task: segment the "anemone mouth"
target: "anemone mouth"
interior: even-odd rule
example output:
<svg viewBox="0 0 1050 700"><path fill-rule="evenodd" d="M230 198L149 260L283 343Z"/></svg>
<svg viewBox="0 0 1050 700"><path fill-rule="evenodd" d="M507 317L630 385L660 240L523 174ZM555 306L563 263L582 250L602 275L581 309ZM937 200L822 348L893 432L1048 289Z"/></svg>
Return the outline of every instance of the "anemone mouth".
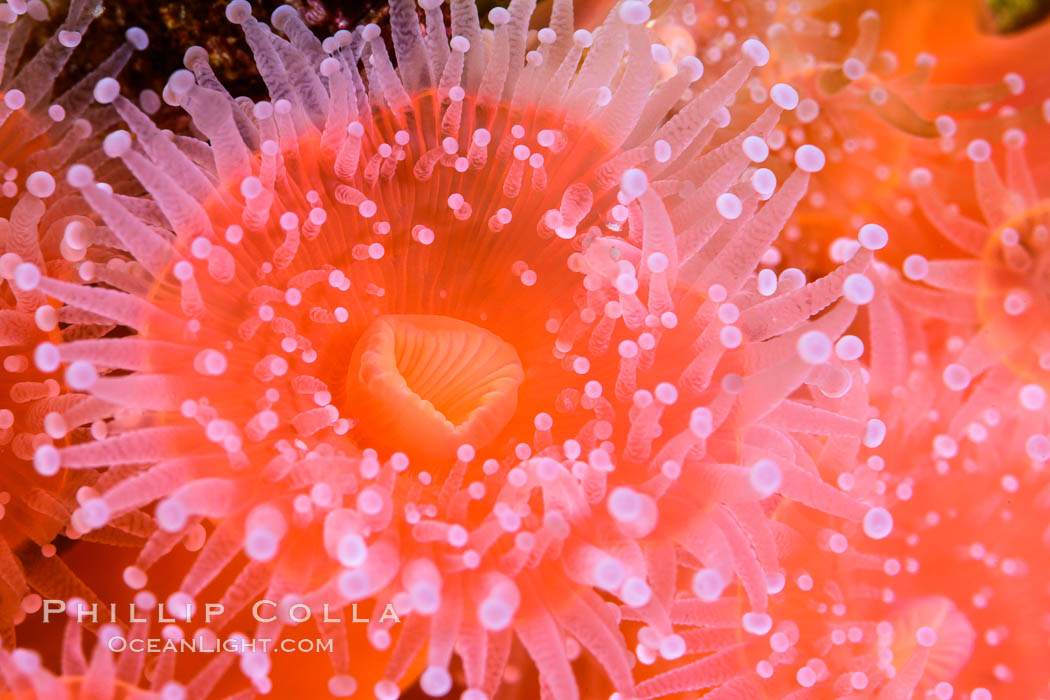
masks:
<svg viewBox="0 0 1050 700"><path fill-rule="evenodd" d="M1050 299L1050 200L1042 200L1037 204L1019 213L999 228L991 238L990 256L999 263L1004 272L1014 277L1016 283L1025 283L1044 298ZM991 278L990 283L997 281Z"/></svg>
<svg viewBox="0 0 1050 700"><path fill-rule="evenodd" d="M525 375L516 349L493 333L465 321L438 315L386 315L376 318L359 339L352 354L347 377L348 402L360 421L354 431L364 443L434 460L451 458L464 443L479 448L491 442L510 421L517 407L517 391Z"/></svg>

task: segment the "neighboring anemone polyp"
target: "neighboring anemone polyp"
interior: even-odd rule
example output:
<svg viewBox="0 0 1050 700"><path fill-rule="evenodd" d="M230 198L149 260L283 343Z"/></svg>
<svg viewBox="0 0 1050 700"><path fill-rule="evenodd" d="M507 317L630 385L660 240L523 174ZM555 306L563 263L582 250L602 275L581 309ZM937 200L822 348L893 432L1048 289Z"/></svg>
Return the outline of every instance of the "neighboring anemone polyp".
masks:
<svg viewBox="0 0 1050 700"><path fill-rule="evenodd" d="M1050 319L1050 201L1044 200L1015 214L990 236L983 254L978 293L979 312L984 323L998 327L1000 332L992 336L992 341L1002 348L1005 362L1025 378L1050 388L1050 330L1032 326L1026 319Z"/></svg>

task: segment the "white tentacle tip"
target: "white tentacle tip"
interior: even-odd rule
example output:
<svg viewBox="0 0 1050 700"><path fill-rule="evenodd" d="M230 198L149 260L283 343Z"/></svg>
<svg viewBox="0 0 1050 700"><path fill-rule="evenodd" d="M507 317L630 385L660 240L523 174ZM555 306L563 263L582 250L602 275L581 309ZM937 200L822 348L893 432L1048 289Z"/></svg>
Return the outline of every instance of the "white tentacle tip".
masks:
<svg viewBox="0 0 1050 700"><path fill-rule="evenodd" d="M131 147L131 137L130 133L124 130L117 130L107 135L103 142L103 150L106 155L111 158L117 158L123 156Z"/></svg>
<svg viewBox="0 0 1050 700"><path fill-rule="evenodd" d="M700 78L704 72L704 66L700 59L694 56L686 56L678 63L678 71L685 74L689 77L690 82L694 82Z"/></svg>
<svg viewBox="0 0 1050 700"><path fill-rule="evenodd" d="M649 20L651 16L651 10L647 4L638 0L628 0L620 6L619 15L621 21L628 25L639 25L643 24Z"/></svg>
<svg viewBox="0 0 1050 700"><path fill-rule="evenodd" d="M241 24L248 20L252 15L250 3L245 0L234 0L226 6L225 15L228 21L237 24Z"/></svg>
<svg viewBox="0 0 1050 700"><path fill-rule="evenodd" d="M363 28L362 37L364 41L369 42L379 39L381 32L380 27L376 24L368 24Z"/></svg>
<svg viewBox="0 0 1050 700"><path fill-rule="evenodd" d="M621 189L623 193L629 200L633 200L642 195L647 189L649 185L648 177L643 170L633 168L626 171L621 179Z"/></svg>
<svg viewBox="0 0 1050 700"><path fill-rule="evenodd" d="M782 109L789 110L795 109L799 103L799 96L797 91L792 87L785 83L776 83L770 90L770 97L775 104Z"/></svg>
<svg viewBox="0 0 1050 700"><path fill-rule="evenodd" d="M770 53L767 47L760 41L756 39L747 39L742 46L742 52L757 66L764 66L770 60Z"/></svg>
<svg viewBox="0 0 1050 700"><path fill-rule="evenodd" d="M59 470L61 462L59 451L53 446L48 445L43 445L36 450L33 456L34 469L43 476L54 476Z"/></svg>
<svg viewBox="0 0 1050 700"><path fill-rule="evenodd" d="M87 186L92 183L94 179L93 172L90 167L80 164L75 164L69 168L66 175L67 183L73 187L78 188L82 188Z"/></svg>
<svg viewBox="0 0 1050 700"><path fill-rule="evenodd" d="M298 13L292 5L284 4L275 9L271 15L271 22L273 26L280 30L284 31L290 22L298 17Z"/></svg>
<svg viewBox="0 0 1050 700"><path fill-rule="evenodd" d="M921 188L929 186L932 182L932 174L927 168L914 168L909 174L908 179L909 185L913 188Z"/></svg>
<svg viewBox="0 0 1050 700"><path fill-rule="evenodd" d="M120 92L120 85L118 81L109 77L107 77L100 80L94 87L93 94L95 101L101 104L110 104L116 99Z"/></svg>
<svg viewBox="0 0 1050 700"><path fill-rule="evenodd" d="M32 291L36 289L40 282L41 278L41 271L34 263L24 262L17 265L14 270L13 281L16 287L23 291Z"/></svg>
<svg viewBox="0 0 1050 700"><path fill-rule="evenodd" d="M28 192L34 196L42 199L49 197L54 193L56 185L54 178L50 173L43 171L35 171L29 175L26 181L26 188Z"/></svg>
<svg viewBox="0 0 1050 700"><path fill-rule="evenodd" d="M818 147L808 144L799 147L795 154L795 162L799 169L808 173L814 173L818 172L824 168L826 161L825 155Z"/></svg>
<svg viewBox="0 0 1050 700"><path fill-rule="evenodd" d="M186 95L196 83L196 79L193 73L184 69L175 71L170 77L165 88L165 92L170 89L173 94L180 96Z"/></svg>
<svg viewBox="0 0 1050 700"><path fill-rule="evenodd" d="M184 54L183 61L184 68L192 69L192 66L201 61L208 62L208 54L207 50L200 46L190 46Z"/></svg>
<svg viewBox="0 0 1050 700"><path fill-rule="evenodd" d="M132 27L125 31L125 39L138 51L142 51L149 47L149 37L145 30L140 27Z"/></svg>

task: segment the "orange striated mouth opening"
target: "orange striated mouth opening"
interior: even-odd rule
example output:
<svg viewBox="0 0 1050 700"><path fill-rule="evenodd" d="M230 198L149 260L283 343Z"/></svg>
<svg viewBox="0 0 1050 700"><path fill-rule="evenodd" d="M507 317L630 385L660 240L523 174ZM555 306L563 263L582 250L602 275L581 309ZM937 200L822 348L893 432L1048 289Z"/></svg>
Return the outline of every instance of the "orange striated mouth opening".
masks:
<svg viewBox="0 0 1050 700"><path fill-rule="evenodd" d="M442 316L406 315L378 317L359 339L349 363L347 394L351 412L360 416L357 433L375 445L431 459L451 459L459 446L466 444L477 448L488 444L510 420L516 409L518 388L525 376L515 348L492 333L464 321Z"/></svg>

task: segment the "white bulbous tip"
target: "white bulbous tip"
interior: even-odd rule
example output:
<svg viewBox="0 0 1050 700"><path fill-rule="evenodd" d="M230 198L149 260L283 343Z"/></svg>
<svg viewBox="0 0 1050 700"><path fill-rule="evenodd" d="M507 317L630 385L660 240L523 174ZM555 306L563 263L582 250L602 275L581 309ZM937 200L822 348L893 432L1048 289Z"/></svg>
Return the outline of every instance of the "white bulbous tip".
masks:
<svg viewBox="0 0 1050 700"><path fill-rule="evenodd" d="M808 365L821 365L830 358L833 348L831 339L823 331L809 331L800 336L797 342L797 349L800 359Z"/></svg>
<svg viewBox="0 0 1050 700"><path fill-rule="evenodd" d="M777 83L770 89L770 96L774 103L779 107L786 110L793 110L799 105L799 96L797 91L790 85L783 83Z"/></svg>
<svg viewBox="0 0 1050 700"><path fill-rule="evenodd" d="M465 37L456 35L450 41L450 48L454 51L461 53L466 53L470 48L470 41Z"/></svg>
<svg viewBox="0 0 1050 700"><path fill-rule="evenodd" d="M260 101L253 106L253 116L259 120L265 120L270 119L273 115L273 105L268 101Z"/></svg>
<svg viewBox="0 0 1050 700"><path fill-rule="evenodd" d="M583 29L575 31L573 37L574 43L584 48L590 47L593 43L593 35L590 31Z"/></svg>
<svg viewBox="0 0 1050 700"><path fill-rule="evenodd" d="M865 75L867 68L863 61L853 57L849 58L843 63L842 70L845 76L850 80L854 81L859 79Z"/></svg>
<svg viewBox="0 0 1050 700"><path fill-rule="evenodd" d="M180 98L172 90L170 84L166 84L162 90L161 97L164 104L175 107L180 105Z"/></svg>
<svg viewBox="0 0 1050 700"><path fill-rule="evenodd" d="M185 51L183 59L184 68L191 69L193 65L201 61L208 62L208 54L207 50L200 46L191 46Z"/></svg>
<svg viewBox="0 0 1050 700"><path fill-rule="evenodd" d="M643 24L649 20L651 16L651 11L647 4L638 0L628 0L620 6L619 15L621 21L628 25L639 25Z"/></svg>
<svg viewBox="0 0 1050 700"><path fill-rule="evenodd" d="M861 245L865 248L873 251L882 249L888 244L888 232L883 226L876 224L866 224L860 228L858 235L858 239Z"/></svg>
<svg viewBox="0 0 1050 700"><path fill-rule="evenodd" d="M118 158L125 154L131 147L131 136L129 132L123 130L119 130L111 133L106 136L103 142L103 150L106 155L111 158Z"/></svg>
<svg viewBox="0 0 1050 700"><path fill-rule="evenodd" d="M496 7L489 11L488 16L489 21L495 26L501 26L510 22L511 17L509 12L504 8L500 7Z"/></svg>
<svg viewBox="0 0 1050 700"><path fill-rule="evenodd" d="M140 27L132 27L125 31L125 39L138 51L142 51L149 47L149 38L145 30Z"/></svg>
<svg viewBox="0 0 1050 700"><path fill-rule="evenodd" d="M805 172L812 173L816 173L823 169L826 162L825 155L818 147L808 144L799 147L795 154L795 162L798 167Z"/></svg>
<svg viewBox="0 0 1050 700"><path fill-rule="evenodd" d="M83 503L80 509L81 519L87 526L93 529L98 529L106 525L110 516L110 508L102 498L92 498Z"/></svg>
<svg viewBox="0 0 1050 700"><path fill-rule="evenodd" d="M967 155L973 163L979 163L987 161L990 157L991 153L991 146L985 139L975 139L968 144L966 149Z"/></svg>
<svg viewBox="0 0 1050 700"><path fill-rule="evenodd" d="M49 17L49 12L46 4L39 0L31 0L26 7L27 14L35 21L40 22L46 21Z"/></svg>
<svg viewBox="0 0 1050 700"><path fill-rule="evenodd" d="M44 445L37 448L33 456L34 469L43 476L52 476L58 473L61 463L60 454L54 446L48 445Z"/></svg>
<svg viewBox="0 0 1050 700"><path fill-rule="evenodd" d="M251 16L251 4L246 0L234 0L226 6L225 15L228 21L237 24L241 24L248 20Z"/></svg>
<svg viewBox="0 0 1050 700"><path fill-rule="evenodd" d="M893 525L893 520L892 515L884 508L876 507L869 510L864 517L862 526L866 535L872 539L879 540L883 539L889 535L892 531Z"/></svg>
<svg viewBox="0 0 1050 700"><path fill-rule="evenodd" d="M426 695L433 697L442 697L448 694L452 687L452 679L450 673L446 668L435 666L431 666L426 669L420 677L420 687Z"/></svg>
<svg viewBox="0 0 1050 700"><path fill-rule="evenodd" d="M174 72L169 78L165 90L170 89L175 95L182 96L186 94L195 84L195 77L193 73L188 70L182 69Z"/></svg>
<svg viewBox="0 0 1050 700"><path fill-rule="evenodd" d="M82 139L89 137L93 132L93 128L91 124L88 120L80 118L74 121L72 128L78 137Z"/></svg>
<svg viewBox="0 0 1050 700"><path fill-rule="evenodd" d="M346 675L337 675L329 679L327 686L330 694L334 697L350 697L357 691L357 682L352 676Z"/></svg>
<svg viewBox="0 0 1050 700"><path fill-rule="evenodd" d="M640 196L647 190L649 183L648 178L644 171L636 168L633 168L626 171L621 179L621 188L625 196L632 200Z"/></svg>
<svg viewBox="0 0 1050 700"><path fill-rule="evenodd" d="M916 188L928 187L932 182L932 174L927 168L915 168L909 173L908 180L911 187Z"/></svg>
<svg viewBox="0 0 1050 700"><path fill-rule="evenodd" d="M689 76L690 82L694 82L703 76L704 70L704 65L696 56L686 56L678 63L678 71L684 73Z"/></svg>
<svg viewBox="0 0 1050 700"><path fill-rule="evenodd" d="M728 220L734 220L738 218L742 212L742 204L739 198L735 195L731 193L723 193L716 198L716 209L721 216Z"/></svg>
<svg viewBox="0 0 1050 700"><path fill-rule="evenodd" d="M320 71L323 77L329 77L340 71L341 66L339 60L332 57L328 57L323 60L320 65Z"/></svg>
<svg viewBox="0 0 1050 700"><path fill-rule="evenodd" d="M82 39L82 35L80 32L64 30L59 30L58 35L59 43L66 48L74 48L79 45Z"/></svg>
<svg viewBox="0 0 1050 700"><path fill-rule="evenodd" d="M1012 72L1005 75L1003 81L1012 95L1016 96L1020 95L1024 92L1025 84L1023 77L1017 73Z"/></svg>
<svg viewBox="0 0 1050 700"><path fill-rule="evenodd" d="M774 173L767 168L762 168L755 171L751 180L752 185L757 193L763 197L767 197L771 195L775 189L776 185L776 177Z"/></svg>
<svg viewBox="0 0 1050 700"><path fill-rule="evenodd" d="M1004 133L1002 140L1005 145L1010 148L1021 148L1025 146L1026 142L1026 135L1021 129L1011 128Z"/></svg>
<svg viewBox="0 0 1050 700"><path fill-rule="evenodd" d="M654 61L655 62L660 65L664 65L670 62L672 57L670 50L665 45L657 43L651 45L651 54Z"/></svg>
<svg viewBox="0 0 1050 700"><path fill-rule="evenodd" d="M75 164L68 169L66 178L69 185L76 188L81 188L89 185L94 181L93 172L90 167L80 164Z"/></svg>
<svg viewBox="0 0 1050 700"><path fill-rule="evenodd" d="M425 10L434 10L440 8L444 0L419 0L418 3L421 8Z"/></svg>
<svg viewBox="0 0 1050 700"><path fill-rule="evenodd" d="M109 104L113 102L120 93L120 83L113 78L107 77L100 80L94 87L93 94L95 101L101 104Z"/></svg>
<svg viewBox="0 0 1050 700"><path fill-rule="evenodd" d="M29 175L26 181L26 188L28 192L34 196L42 199L50 196L54 193L56 185L54 178L51 174L44 171L35 171Z"/></svg>
<svg viewBox="0 0 1050 700"><path fill-rule="evenodd" d="M770 53L767 47L763 43L756 39L747 39L742 46L742 51L755 65L760 67L766 65L770 58Z"/></svg>
<svg viewBox="0 0 1050 700"><path fill-rule="evenodd" d="M40 282L41 278L41 271L34 263L24 262L15 267L13 279L14 285L23 291L32 291L36 289Z"/></svg>
<svg viewBox="0 0 1050 700"><path fill-rule="evenodd" d="M286 4L278 7L271 14L271 24L278 29L283 31L288 23L296 18L298 14L294 7Z"/></svg>
<svg viewBox="0 0 1050 700"><path fill-rule="evenodd" d="M926 52L920 52L915 59L915 64L920 67L931 68L936 65L937 61L935 56Z"/></svg>
<svg viewBox="0 0 1050 700"><path fill-rule="evenodd" d="M60 364L60 354L57 346L49 342L42 342L34 350L34 363L38 370L45 373L50 373L56 371Z"/></svg>
<svg viewBox="0 0 1050 700"><path fill-rule="evenodd" d="M379 39L381 32L380 27L376 24L368 24L363 28L362 37L364 41L369 42Z"/></svg>
<svg viewBox="0 0 1050 700"><path fill-rule="evenodd" d="M24 107L26 99L24 94L21 90L15 89L10 89L4 94L3 101L5 106L9 109L14 110L18 110Z"/></svg>

